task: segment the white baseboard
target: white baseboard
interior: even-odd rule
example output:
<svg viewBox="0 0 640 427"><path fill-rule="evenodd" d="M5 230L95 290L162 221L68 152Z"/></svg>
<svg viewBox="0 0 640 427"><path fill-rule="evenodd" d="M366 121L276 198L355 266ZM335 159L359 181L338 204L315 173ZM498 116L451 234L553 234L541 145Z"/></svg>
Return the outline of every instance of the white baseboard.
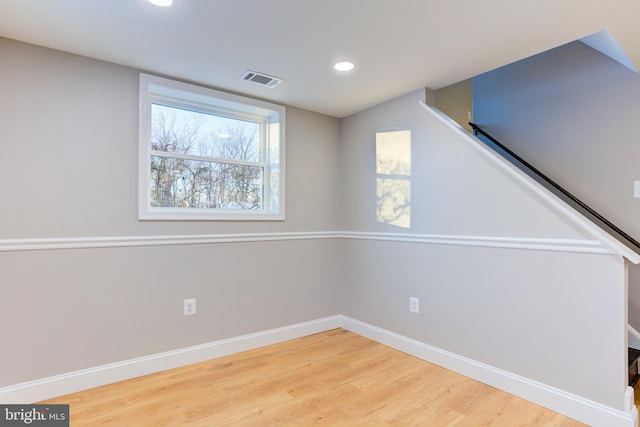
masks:
<svg viewBox="0 0 640 427"><path fill-rule="evenodd" d="M0 388L0 401L4 404L26 404L48 399L132 378L232 354L337 328L342 327L342 316L338 315L311 321L199 345L109 364L37 380Z"/></svg>
<svg viewBox="0 0 640 427"><path fill-rule="evenodd" d="M343 328L406 353L474 379L535 403L594 427L638 427L638 412L633 402L634 396L633 389L628 386L625 398L625 411L618 410L529 379L502 370L421 342L360 321L343 316Z"/></svg>
<svg viewBox="0 0 640 427"><path fill-rule="evenodd" d="M320 319L176 350L128 360L0 388L0 402L7 404L22 404L35 402L132 378L257 348L341 327L401 351L510 393L595 427L638 427L638 412L635 406L633 389L629 387L625 397L625 411L617 410L549 386L449 352L369 324L341 315L336 315Z"/></svg>

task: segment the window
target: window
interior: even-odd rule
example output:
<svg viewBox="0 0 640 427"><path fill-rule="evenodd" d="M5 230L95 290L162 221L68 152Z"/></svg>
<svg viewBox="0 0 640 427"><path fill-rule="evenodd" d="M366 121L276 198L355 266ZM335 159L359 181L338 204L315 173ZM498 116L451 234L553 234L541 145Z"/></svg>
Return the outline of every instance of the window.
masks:
<svg viewBox="0 0 640 427"><path fill-rule="evenodd" d="M140 74L139 202L139 218L147 220L284 220L284 151L285 107L149 75Z"/></svg>
<svg viewBox="0 0 640 427"><path fill-rule="evenodd" d="M376 132L376 163L377 197L377 222L407 229L411 229L411 130L401 130L401 131Z"/></svg>

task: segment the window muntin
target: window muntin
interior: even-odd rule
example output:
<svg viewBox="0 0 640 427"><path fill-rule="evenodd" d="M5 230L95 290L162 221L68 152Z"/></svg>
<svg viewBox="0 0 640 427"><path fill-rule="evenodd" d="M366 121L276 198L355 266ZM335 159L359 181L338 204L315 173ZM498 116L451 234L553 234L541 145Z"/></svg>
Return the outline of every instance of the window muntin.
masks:
<svg viewBox="0 0 640 427"><path fill-rule="evenodd" d="M141 101L139 218L144 219L190 219L215 220L251 219L284 220L284 166L281 161L284 157L284 107L169 80L141 74Z"/></svg>

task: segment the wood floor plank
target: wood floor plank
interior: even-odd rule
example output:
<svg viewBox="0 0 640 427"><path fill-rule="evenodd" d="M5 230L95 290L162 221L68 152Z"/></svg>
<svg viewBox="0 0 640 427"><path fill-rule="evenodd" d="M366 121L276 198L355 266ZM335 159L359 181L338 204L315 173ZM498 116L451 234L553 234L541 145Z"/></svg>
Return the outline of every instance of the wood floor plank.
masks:
<svg viewBox="0 0 640 427"><path fill-rule="evenodd" d="M270 346L117 383L49 400L41 403L70 403L71 426L192 426L196 427L235 426L381 426L449 426L453 427L496 426L577 427L583 424L516 397L344 330L338 329Z"/></svg>

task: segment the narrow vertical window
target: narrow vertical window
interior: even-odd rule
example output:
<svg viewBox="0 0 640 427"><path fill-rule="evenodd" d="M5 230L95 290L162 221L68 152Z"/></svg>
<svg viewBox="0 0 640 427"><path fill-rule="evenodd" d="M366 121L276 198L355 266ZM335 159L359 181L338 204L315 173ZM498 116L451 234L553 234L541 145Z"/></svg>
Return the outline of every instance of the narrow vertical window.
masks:
<svg viewBox="0 0 640 427"><path fill-rule="evenodd" d="M411 133L408 129L403 131L381 132L376 133L376 161L377 221L383 223L407 229L411 227Z"/></svg>

